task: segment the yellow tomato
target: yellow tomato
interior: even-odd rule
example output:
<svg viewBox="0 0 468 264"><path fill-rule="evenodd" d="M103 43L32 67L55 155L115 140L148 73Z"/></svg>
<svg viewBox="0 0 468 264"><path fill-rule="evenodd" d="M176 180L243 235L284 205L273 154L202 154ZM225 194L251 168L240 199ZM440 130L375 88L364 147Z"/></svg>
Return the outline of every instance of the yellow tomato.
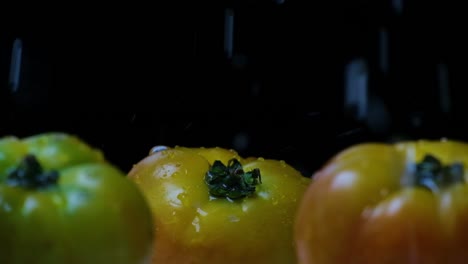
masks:
<svg viewBox="0 0 468 264"><path fill-rule="evenodd" d="M298 203L310 180L302 175L292 167L282 161L261 158L245 160L234 151L221 148L194 148L176 147L174 148L157 148L155 152L141 160L129 173L129 178L137 183L149 201L155 219L156 243L153 263L177 264L190 263L216 264L221 263L267 264L282 263L295 263L296 259L293 241L293 225Z"/></svg>

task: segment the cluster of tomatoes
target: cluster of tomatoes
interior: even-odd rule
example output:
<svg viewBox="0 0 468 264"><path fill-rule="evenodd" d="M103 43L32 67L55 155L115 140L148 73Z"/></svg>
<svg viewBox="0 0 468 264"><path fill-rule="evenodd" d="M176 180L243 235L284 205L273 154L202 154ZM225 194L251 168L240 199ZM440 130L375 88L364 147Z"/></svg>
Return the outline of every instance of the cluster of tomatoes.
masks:
<svg viewBox="0 0 468 264"><path fill-rule="evenodd" d="M468 144L449 140L400 142L395 144L369 143L354 146L340 152L311 177L306 177L283 161L257 157L240 157L236 151L220 148L157 147L135 164L131 171L124 173L108 162L101 151L90 146L75 136L62 133L46 133L25 138L5 137L0 140L0 263L120 263L124 264L145 263L273 263L334 264L402 263L413 264L465 263L468 256L468 189L465 180L468 175L464 168L468 163Z"/></svg>

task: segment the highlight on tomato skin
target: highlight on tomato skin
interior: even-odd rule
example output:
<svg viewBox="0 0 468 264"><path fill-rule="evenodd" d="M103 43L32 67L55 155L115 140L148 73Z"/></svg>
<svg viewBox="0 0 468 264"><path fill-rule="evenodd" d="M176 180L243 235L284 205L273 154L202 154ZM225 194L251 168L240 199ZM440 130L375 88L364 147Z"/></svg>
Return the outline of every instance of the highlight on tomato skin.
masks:
<svg viewBox="0 0 468 264"><path fill-rule="evenodd" d="M156 233L153 263L168 263L214 264L221 263L270 264L297 263L293 240L293 227L295 214L300 198L311 180L298 171L283 161L257 157L243 158L234 150L217 147L208 148L168 147L157 146L145 157L136 164L128 174L129 178L141 188L150 203L155 220Z"/></svg>
<svg viewBox="0 0 468 264"><path fill-rule="evenodd" d="M468 258L468 187L467 183L468 143L450 140L419 140L401 142L393 144L375 143L365 143L353 146L340 152L328 162L314 176L300 203L294 227L295 233L296 252L299 264L336 264L341 263L360 264L381 263L386 264L400 263L404 264L425 263L435 264L450 263L463 264Z"/></svg>

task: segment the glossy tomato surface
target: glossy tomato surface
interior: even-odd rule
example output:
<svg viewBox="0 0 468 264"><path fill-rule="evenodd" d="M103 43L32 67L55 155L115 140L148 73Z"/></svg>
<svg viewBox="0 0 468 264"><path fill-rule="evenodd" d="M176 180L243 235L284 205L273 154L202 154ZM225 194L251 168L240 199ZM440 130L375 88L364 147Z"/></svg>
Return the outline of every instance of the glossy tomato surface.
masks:
<svg viewBox="0 0 468 264"><path fill-rule="evenodd" d="M74 136L61 133L46 133L25 138L7 137L0 139L0 263L16 264L31 263L44 264L83 263L107 263L130 264L148 263L151 259L154 234L151 211L144 197L135 184L126 178L124 173L105 160L103 153L99 150L93 148Z"/></svg>
<svg viewBox="0 0 468 264"><path fill-rule="evenodd" d="M295 227L295 236L300 264L372 264L376 263L387 264L417 264L467 263L468 255L468 186L466 183L468 159L468 143L444 140L440 141L419 140L393 144L368 143L354 146L341 152L328 162L314 177L301 203Z"/></svg>
<svg viewBox="0 0 468 264"><path fill-rule="evenodd" d="M225 263L244 263L248 264L273 263L296 263L296 258L293 240L293 225L298 203L306 188L310 179L303 176L296 170L282 161L259 158L242 159L235 151L221 148L192 148L176 147L157 151L141 160L129 173L129 177L138 184L145 194L151 205L156 222L156 242L154 263L202 263L206 264ZM248 172L258 169L261 174L261 183L257 184L251 194L236 198L222 197L211 194L206 179L207 173L217 161L227 164L233 159L239 161L243 171Z"/></svg>

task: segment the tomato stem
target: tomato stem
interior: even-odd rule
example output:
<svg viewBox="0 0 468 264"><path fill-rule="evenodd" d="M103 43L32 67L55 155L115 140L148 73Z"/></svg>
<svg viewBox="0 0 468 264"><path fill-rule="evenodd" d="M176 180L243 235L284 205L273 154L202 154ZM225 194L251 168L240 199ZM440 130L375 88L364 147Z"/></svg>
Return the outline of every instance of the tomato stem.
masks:
<svg viewBox="0 0 468 264"><path fill-rule="evenodd" d="M226 167L220 160L216 160L205 175L205 182L208 186L210 195L217 197L223 197L233 199L237 199L252 195L256 190L255 186L261 183L261 177L260 170L257 168L249 172L244 172L241 163L236 159L231 159Z"/></svg>
<svg viewBox="0 0 468 264"><path fill-rule="evenodd" d="M444 166L441 161L433 156L428 154L424 158L420 163L416 164L416 185L426 188L432 191L436 191L442 188L458 183L465 183L464 174L464 169L463 164L458 162Z"/></svg>
<svg viewBox="0 0 468 264"><path fill-rule="evenodd" d="M44 172L42 167L37 159L34 155L26 155L21 161L17 168L14 169L8 176L7 180L7 184L11 186L17 186L25 188L36 188L36 189L49 187L57 184L59 176L58 171L50 171Z"/></svg>

